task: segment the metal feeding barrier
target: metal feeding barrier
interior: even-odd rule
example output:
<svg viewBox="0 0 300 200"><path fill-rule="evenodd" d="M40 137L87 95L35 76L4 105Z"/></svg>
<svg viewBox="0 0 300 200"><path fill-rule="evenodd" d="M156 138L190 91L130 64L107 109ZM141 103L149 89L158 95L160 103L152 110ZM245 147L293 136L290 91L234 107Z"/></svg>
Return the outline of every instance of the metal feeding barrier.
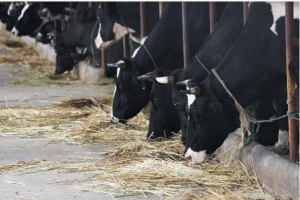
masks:
<svg viewBox="0 0 300 200"><path fill-rule="evenodd" d="M293 2L285 2L285 9L286 15L285 19L286 43L286 60L287 82L287 86L288 94L287 98L288 106L288 112L295 111L295 102L292 101L292 96L294 92L295 88L295 84L291 78L288 69L288 65L293 58L292 55L292 47L299 47L299 39L295 38L292 38L293 22ZM295 162L298 161L298 156L299 150L298 145L297 122L294 118L288 117L289 131L289 141L290 159ZM183 43L184 67L185 69L188 65L189 61L189 36L187 19L188 7L188 2L182 2L182 9ZM216 20L216 11L215 6L216 2L210 2L209 5L210 31L211 34L215 28ZM140 2L140 10L141 32L141 36L145 37L146 24L145 17L145 11L146 7L145 2ZM129 41L128 35L123 37L124 53L124 57L130 58L129 47ZM248 13L248 2L243 2L243 13L244 25L247 19ZM102 49L102 66L105 66L105 56L104 49ZM163 2L159 2L160 18L161 16L164 4Z"/></svg>

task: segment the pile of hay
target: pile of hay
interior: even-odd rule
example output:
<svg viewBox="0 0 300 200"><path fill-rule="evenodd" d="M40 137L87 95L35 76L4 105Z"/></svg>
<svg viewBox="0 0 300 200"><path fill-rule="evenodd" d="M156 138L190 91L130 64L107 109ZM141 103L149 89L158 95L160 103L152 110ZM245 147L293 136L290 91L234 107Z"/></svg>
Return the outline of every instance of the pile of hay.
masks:
<svg viewBox="0 0 300 200"><path fill-rule="evenodd" d="M18 38L9 34L5 30L1 29L0 32L0 49L6 53L0 54L0 66L5 65L23 66L22 71L15 74L16 76L12 83L15 84L31 85L50 84L68 84L72 81L72 84L77 83L82 83L77 75L69 73L61 75L54 75L55 68L55 64L44 58L40 57L34 47L27 45Z"/></svg>
<svg viewBox="0 0 300 200"><path fill-rule="evenodd" d="M72 162L52 162L37 160L13 163L0 167L0 173L10 170L28 170L36 168L46 170L54 170L58 172L85 172L90 176L83 181L90 183L75 187L80 190L107 193L115 197L140 194L144 195L153 194L161 197L175 199L246 199L232 192L236 190L248 191L261 189L256 179L251 175L247 174L242 165L231 167L221 164L218 158L212 156L204 164L196 166L188 166L182 155L183 146L178 135L172 139L158 142L147 142L145 137L148 125L148 121L142 113L129 121L127 125L115 124L110 121L110 114L111 98L104 99L81 99L66 101L52 106L39 108L27 107L2 108L0 114L0 133L7 134L16 132L31 135L43 135L51 138L55 142L64 142L72 144L78 144L87 143L97 145L109 144L110 148L103 157L83 158L76 158L84 160L80 164Z"/></svg>

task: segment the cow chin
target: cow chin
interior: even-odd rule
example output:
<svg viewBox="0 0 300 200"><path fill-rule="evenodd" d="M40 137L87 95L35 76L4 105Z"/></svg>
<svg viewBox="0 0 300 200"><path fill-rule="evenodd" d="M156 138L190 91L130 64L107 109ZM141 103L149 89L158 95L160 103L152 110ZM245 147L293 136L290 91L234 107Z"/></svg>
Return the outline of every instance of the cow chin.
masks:
<svg viewBox="0 0 300 200"><path fill-rule="evenodd" d="M201 163L205 161L206 155L206 150L201 151L197 152L193 151L190 147L185 154L185 157L190 165L200 164Z"/></svg>

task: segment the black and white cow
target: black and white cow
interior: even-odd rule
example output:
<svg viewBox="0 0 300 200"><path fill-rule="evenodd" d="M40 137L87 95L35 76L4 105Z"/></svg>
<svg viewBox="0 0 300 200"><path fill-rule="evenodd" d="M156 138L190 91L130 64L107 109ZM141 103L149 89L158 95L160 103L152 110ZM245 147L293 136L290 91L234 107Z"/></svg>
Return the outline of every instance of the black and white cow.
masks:
<svg viewBox="0 0 300 200"><path fill-rule="evenodd" d="M119 70L113 102L112 111L112 119L117 122L124 121L133 117L145 107L150 99L151 82L139 81L136 78L157 68L174 70L183 66L182 29L181 19L181 3L167 2L165 5L161 18L158 22L155 27L149 35L144 44L139 50L132 60L124 62ZM188 13L189 31L190 35L189 39L190 49L190 56L194 55L200 47L209 33L208 6L208 2L188 2L189 11ZM220 10L224 10L225 3L220 4Z"/></svg>
<svg viewBox="0 0 300 200"><path fill-rule="evenodd" d="M96 17L96 11L97 7L87 8L89 7L81 7L73 16L68 19L66 29L59 33L55 42L55 48L57 53L56 64L56 68L55 73L60 74L64 72L72 69L75 63L87 57L91 57L93 63L97 65L101 65L101 54L100 50L96 48L94 41L95 37L96 37L99 24ZM106 57L107 61L111 62L115 62L120 59L123 55L123 46L122 41L120 41L113 45L112 45L106 49ZM82 55L76 55L76 47L80 47L85 49ZM107 69L107 76L113 76L113 72L111 69ZM80 56L80 60L76 59Z"/></svg>
<svg viewBox="0 0 300 200"><path fill-rule="evenodd" d="M59 19L59 15L63 15L67 13L65 10L69 5L69 3L67 2L42 2L40 3L36 2L32 2L30 3L26 3L12 31L13 34L17 36L29 35L33 37L34 37L45 24L56 19ZM65 19L61 19L59 20L63 20Z"/></svg>
<svg viewBox="0 0 300 200"><path fill-rule="evenodd" d="M186 106L187 100L186 95L180 92L180 86L175 87L174 83L193 78L201 81L205 79L210 72L205 69L209 70L215 67L224 56L232 45L242 29L243 23L242 3L228 3L219 22L218 22L214 31L204 42L199 51L189 64L186 69L179 69L174 72L172 76L160 77L162 73L153 73L140 77L140 79L149 79L153 81L152 89L150 95L151 107L149 127L148 129L147 138L151 137L152 138L161 137L165 131L169 137L171 135L170 130L177 130L182 129L182 140L185 144L185 137L187 118ZM167 83L171 84L171 86L164 85ZM159 78L152 77L158 75ZM174 91L172 96L172 87ZM203 67L203 62L206 67Z"/></svg>
<svg viewBox="0 0 300 200"><path fill-rule="evenodd" d="M19 7L15 7L17 8L12 12L10 13L13 15L8 15L8 17L6 23L5 29L8 31L12 31L12 30L15 25L17 21L19 16L20 16L22 10L25 4L20 5Z"/></svg>
<svg viewBox="0 0 300 200"><path fill-rule="evenodd" d="M95 41L98 48L102 47L106 47L115 42L119 40L125 35L130 33L131 39L140 44L141 37L140 12L140 2L107 2L105 3L101 3L97 11L97 17L99 21L99 26L98 35ZM156 24L159 18L159 9L158 2L145 2L145 19L146 25L145 29L145 34L148 35L152 30Z"/></svg>
<svg viewBox="0 0 300 200"><path fill-rule="evenodd" d="M173 135L172 133L177 133L180 129L180 120L177 109L172 103L172 99L171 86L167 84L161 84L156 81L156 78L161 77L169 76L172 71L167 71L165 72L159 69L157 69L154 71L138 77L139 80L147 80L153 83L150 95L151 106L150 107L150 115L148 131L147 136L146 135L147 140L152 139L156 139L160 137L167 138Z"/></svg>
<svg viewBox="0 0 300 200"><path fill-rule="evenodd" d="M237 100L244 108L263 98L270 98L280 100L286 100L286 82L284 28L281 24L282 19L285 15L284 3L274 3L254 2L250 3L248 19L241 33L233 46L215 69L230 91ZM232 124L234 124L238 115L234 102L215 75L211 73L202 83L193 82L194 85L190 85L190 90L196 97L194 101L188 102L189 118L185 151L185 156L190 164L194 164L203 162L208 154L214 152L224 141L233 128ZM295 4L295 9L294 14L299 18L298 4ZM284 133L279 133L279 140ZM299 38L299 31L296 36ZM297 19L295 23L300 23Z"/></svg>

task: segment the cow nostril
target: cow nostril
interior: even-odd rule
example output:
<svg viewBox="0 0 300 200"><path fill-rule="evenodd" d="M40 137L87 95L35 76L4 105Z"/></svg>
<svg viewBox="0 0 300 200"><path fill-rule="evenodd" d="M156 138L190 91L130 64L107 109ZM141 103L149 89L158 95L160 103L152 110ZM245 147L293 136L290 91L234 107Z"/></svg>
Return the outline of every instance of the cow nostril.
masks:
<svg viewBox="0 0 300 200"><path fill-rule="evenodd" d="M189 156L184 157L189 161L193 160L192 159L192 158L193 157Z"/></svg>

